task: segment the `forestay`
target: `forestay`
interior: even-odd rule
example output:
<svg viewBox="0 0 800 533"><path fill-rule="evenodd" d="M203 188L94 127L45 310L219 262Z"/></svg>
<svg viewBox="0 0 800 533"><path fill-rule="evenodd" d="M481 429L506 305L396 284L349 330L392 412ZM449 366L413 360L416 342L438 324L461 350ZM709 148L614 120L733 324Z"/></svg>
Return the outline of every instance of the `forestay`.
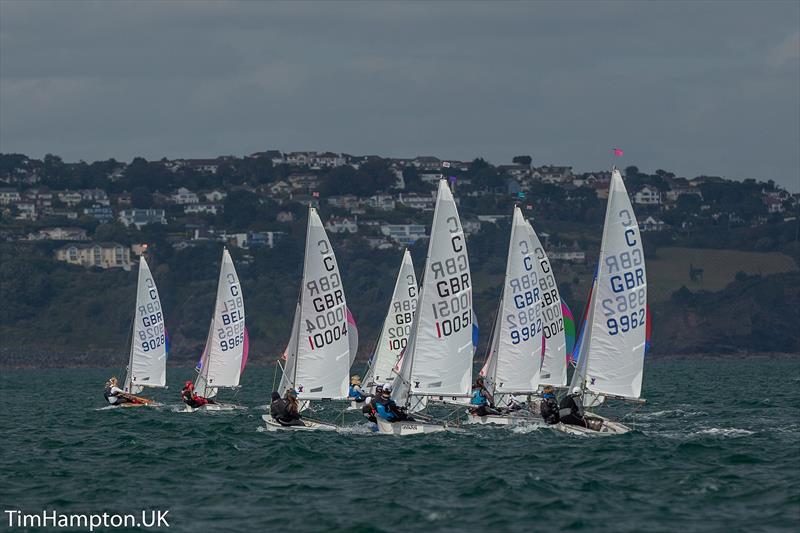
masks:
<svg viewBox="0 0 800 533"><path fill-rule="evenodd" d="M418 290L416 277L410 252L406 249L397 277L389 309L385 318L368 373L364 381L367 386L374 390L374 384L383 383L393 378L392 371L407 345L417 305Z"/></svg>
<svg viewBox="0 0 800 533"><path fill-rule="evenodd" d="M139 265L136 305L132 340L127 374L124 387L126 391L137 395L145 387L165 387L166 381L167 341L164 317L157 288L150 270L145 258L141 255Z"/></svg>
<svg viewBox="0 0 800 533"><path fill-rule="evenodd" d="M291 366L287 360L288 383L298 390L300 400L330 399L343 399L347 397L350 360L350 349L345 296L337 263L332 247L316 210L310 207L306 243L304 267L299 308L300 316L297 326L296 355Z"/></svg>
<svg viewBox="0 0 800 533"><path fill-rule="evenodd" d="M445 180L440 180L421 292L407 348L401 366L401 374L395 382L398 389L393 392L393 398L398 402L407 400L403 394L455 396L469 394L473 350L472 339L472 285L464 233L452 194Z"/></svg>
<svg viewBox="0 0 800 533"><path fill-rule="evenodd" d="M212 319L209 333L199 367L195 388L199 395L207 397L215 396L219 387L237 387L243 367L246 331L245 324L245 312L240 282L228 250L224 249L218 283L214 315Z"/></svg>
<svg viewBox="0 0 800 533"><path fill-rule="evenodd" d="M640 231L622 178L618 170L613 169L597 273L593 288L589 318L581 347L578 370L573 378L573 385L580 385L592 392L630 398L639 398L641 391L645 345L647 290L645 264Z"/></svg>
<svg viewBox="0 0 800 533"><path fill-rule="evenodd" d="M545 339L544 347L545 351L541 361L541 370L539 380L539 385L566 386L567 380L566 341L561 299L551 264L537 235L529 222L527 226L533 248L536 262L540 290L542 314L542 334Z"/></svg>
<svg viewBox="0 0 800 533"><path fill-rule="evenodd" d="M529 226L525 221L519 208L514 207L505 279L498 315L493 332L489 363L486 370L496 393L530 393L537 391L541 361L543 330L540 286L534 246Z"/></svg>

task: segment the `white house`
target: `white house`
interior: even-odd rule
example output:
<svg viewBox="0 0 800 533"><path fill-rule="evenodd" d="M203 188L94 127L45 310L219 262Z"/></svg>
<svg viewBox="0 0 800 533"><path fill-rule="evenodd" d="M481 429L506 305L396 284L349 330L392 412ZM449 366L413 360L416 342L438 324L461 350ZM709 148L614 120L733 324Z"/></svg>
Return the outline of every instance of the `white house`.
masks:
<svg viewBox="0 0 800 533"><path fill-rule="evenodd" d="M199 198L197 194L191 191L184 187L180 187L175 193L173 193L170 197L173 202L178 205L184 205L195 204L199 203Z"/></svg>
<svg viewBox="0 0 800 533"><path fill-rule="evenodd" d="M325 225L326 230L332 233L348 233L353 234L358 232L357 222L347 218L332 217Z"/></svg>
<svg viewBox="0 0 800 533"><path fill-rule="evenodd" d="M574 242L572 246L559 246L547 251L547 255L551 259L576 263L581 263L585 262L585 252L581 250L577 242Z"/></svg>
<svg viewBox="0 0 800 533"><path fill-rule="evenodd" d="M412 209L425 210L433 210L435 205L435 197L432 195L421 195L414 193L404 194L400 193L396 202Z"/></svg>
<svg viewBox="0 0 800 533"><path fill-rule="evenodd" d="M648 216L646 219L639 223L640 229L643 232L658 232L663 230L665 225L663 221L652 216Z"/></svg>
<svg viewBox="0 0 800 533"><path fill-rule="evenodd" d="M21 196L19 192L15 189L11 188L0 188L0 205L7 205L21 201Z"/></svg>
<svg viewBox="0 0 800 533"><path fill-rule="evenodd" d="M140 209L134 208L130 209L121 210L118 216L120 222L127 227L134 225L137 229L141 229L144 225L151 224L167 224L164 209Z"/></svg>
<svg viewBox="0 0 800 533"><path fill-rule="evenodd" d="M204 213L216 215L222 212L223 209L221 204L213 203L192 203L184 206L184 214L199 214Z"/></svg>
<svg viewBox="0 0 800 533"><path fill-rule="evenodd" d="M15 205L18 211L17 217L14 217L18 220L28 220L32 221L37 219L37 209L35 204L31 202L20 202Z"/></svg>
<svg viewBox="0 0 800 533"><path fill-rule="evenodd" d="M430 156L418 156L412 162L413 166L419 169L424 170L436 170L442 168L442 161L436 157Z"/></svg>
<svg viewBox="0 0 800 533"><path fill-rule="evenodd" d="M59 200L68 206L73 207L79 204L83 201L83 197L80 192L74 191L66 191L58 193Z"/></svg>
<svg viewBox="0 0 800 533"><path fill-rule="evenodd" d="M659 190L652 187L646 186L634 194L634 203L641 205L657 206L661 204L661 194Z"/></svg>
<svg viewBox="0 0 800 533"><path fill-rule="evenodd" d="M391 195L383 194L379 194L370 197L367 202L366 205L371 208L376 210L380 210L387 211L394 210L396 204L395 200Z"/></svg>
<svg viewBox="0 0 800 533"><path fill-rule="evenodd" d="M398 243L405 245L410 245L420 239L427 237L425 226L417 224L402 224L400 225L383 225L381 228L381 233Z"/></svg>
<svg viewBox="0 0 800 533"><path fill-rule="evenodd" d="M227 192L220 190L215 189L207 192L202 193L205 198L207 202L220 202L224 200L227 196Z"/></svg>
<svg viewBox="0 0 800 533"><path fill-rule="evenodd" d="M101 189L82 189L80 192L83 201L94 203L106 206L111 205L107 194L105 190Z"/></svg>

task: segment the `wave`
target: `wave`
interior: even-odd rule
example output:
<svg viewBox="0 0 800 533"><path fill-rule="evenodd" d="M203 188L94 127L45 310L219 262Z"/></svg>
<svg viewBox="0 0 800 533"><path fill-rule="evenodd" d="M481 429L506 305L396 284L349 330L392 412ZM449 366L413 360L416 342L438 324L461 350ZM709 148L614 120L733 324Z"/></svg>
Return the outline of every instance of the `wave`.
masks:
<svg viewBox="0 0 800 533"><path fill-rule="evenodd" d="M643 413L635 415L634 419L647 420L661 418L687 418L704 416L708 416L708 413L704 411L688 411L681 409L673 409L669 410L665 410L648 413Z"/></svg>
<svg viewBox="0 0 800 533"><path fill-rule="evenodd" d="M756 432L738 428L708 428L694 432L690 435L697 435L699 436L704 435L717 436L725 438L732 438L752 435Z"/></svg>

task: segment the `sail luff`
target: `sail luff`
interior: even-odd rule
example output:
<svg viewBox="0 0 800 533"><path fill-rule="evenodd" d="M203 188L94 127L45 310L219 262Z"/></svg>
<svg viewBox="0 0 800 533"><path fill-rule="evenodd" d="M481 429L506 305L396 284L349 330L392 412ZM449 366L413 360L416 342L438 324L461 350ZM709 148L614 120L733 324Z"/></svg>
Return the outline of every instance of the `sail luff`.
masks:
<svg viewBox="0 0 800 533"><path fill-rule="evenodd" d="M137 295L131 356L126 383L132 393L140 392L143 387L164 387L166 383L166 333L163 313L158 292L147 262L142 255L140 259L140 265L137 283Z"/></svg>

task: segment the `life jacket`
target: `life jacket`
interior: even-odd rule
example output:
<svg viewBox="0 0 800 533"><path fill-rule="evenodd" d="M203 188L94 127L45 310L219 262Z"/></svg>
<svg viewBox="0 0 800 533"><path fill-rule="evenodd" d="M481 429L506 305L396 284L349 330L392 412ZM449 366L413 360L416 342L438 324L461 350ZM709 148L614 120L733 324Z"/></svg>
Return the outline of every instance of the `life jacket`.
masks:
<svg viewBox="0 0 800 533"><path fill-rule="evenodd" d="M364 398L363 394L355 387L357 386L351 384L349 388L349 391L348 396L356 400L356 401L361 400Z"/></svg>
<svg viewBox="0 0 800 533"><path fill-rule="evenodd" d="M375 408L378 416L388 421L394 421L397 417L395 413L391 411L390 404L388 401L385 402L381 401L376 403Z"/></svg>
<svg viewBox="0 0 800 533"><path fill-rule="evenodd" d="M111 387L110 386L105 388L104 393L104 398L105 398L107 402L114 404L118 401L118 397L116 395L112 395L111 391Z"/></svg>
<svg viewBox="0 0 800 533"><path fill-rule="evenodd" d="M478 406L487 405L489 401L483 396L482 392L482 388L475 388L472 392L472 397L470 401L470 404Z"/></svg>

